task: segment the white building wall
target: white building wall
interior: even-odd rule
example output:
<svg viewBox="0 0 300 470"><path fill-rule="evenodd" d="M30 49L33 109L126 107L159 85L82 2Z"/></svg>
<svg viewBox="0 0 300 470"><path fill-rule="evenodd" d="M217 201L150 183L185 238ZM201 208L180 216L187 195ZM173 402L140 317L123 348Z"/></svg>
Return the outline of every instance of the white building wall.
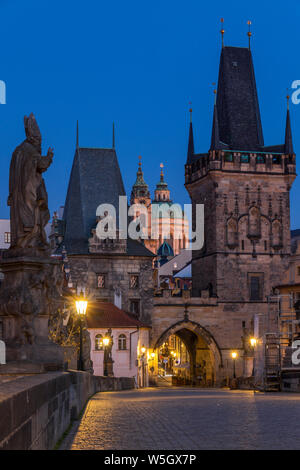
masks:
<svg viewBox="0 0 300 470"><path fill-rule="evenodd" d="M7 243L5 239L5 234L8 233L10 238L10 219L0 219L0 249L7 249L10 247L10 243Z"/></svg>
<svg viewBox="0 0 300 470"><path fill-rule="evenodd" d="M149 330L146 328L142 328L138 330L134 328L112 328L112 334L113 338L112 359L114 360L113 367L114 377L135 377L137 384L141 385L141 381L138 376L142 373L141 366L141 349L144 345L148 351L149 343ZM95 350L95 339L97 334L101 334L103 338L107 332L107 328L103 329L96 329L88 329L91 340L91 359L93 362L94 375L99 376L103 376L104 370L104 366L103 362L104 358L104 350ZM126 350L119 350L118 345L118 339L120 334L125 334L126 338ZM147 363L148 356L146 352L143 360Z"/></svg>

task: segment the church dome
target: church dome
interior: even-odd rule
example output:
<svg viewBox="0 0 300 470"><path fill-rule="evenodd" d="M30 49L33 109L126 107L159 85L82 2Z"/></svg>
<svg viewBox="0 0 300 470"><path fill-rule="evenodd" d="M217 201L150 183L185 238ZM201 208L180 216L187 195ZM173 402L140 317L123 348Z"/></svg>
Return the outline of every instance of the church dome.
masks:
<svg viewBox="0 0 300 470"><path fill-rule="evenodd" d="M173 249L170 245L170 244L165 241L164 241L157 251L157 255L163 257L173 257L174 255Z"/></svg>

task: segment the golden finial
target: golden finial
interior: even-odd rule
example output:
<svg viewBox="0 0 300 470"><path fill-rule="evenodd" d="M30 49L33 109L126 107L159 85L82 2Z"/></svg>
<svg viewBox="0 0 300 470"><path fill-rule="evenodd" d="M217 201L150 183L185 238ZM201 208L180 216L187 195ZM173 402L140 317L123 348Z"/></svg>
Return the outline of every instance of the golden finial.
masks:
<svg viewBox="0 0 300 470"><path fill-rule="evenodd" d="M163 178L163 170L164 166L162 162L160 165L161 171L161 173L160 173Z"/></svg>
<svg viewBox="0 0 300 470"><path fill-rule="evenodd" d="M215 89L216 84L214 81L212 84L214 88L213 90L214 96L214 105L216 105L216 100L217 92L216 87Z"/></svg>
<svg viewBox="0 0 300 470"><path fill-rule="evenodd" d="M141 154L139 157L138 155L139 163L140 168L141 166L141 162L142 158Z"/></svg>
<svg viewBox="0 0 300 470"><path fill-rule="evenodd" d="M287 101L287 110L289 110L289 101L290 97L288 93L286 97ZM288 89L287 90L288 92Z"/></svg>
<svg viewBox="0 0 300 470"><path fill-rule="evenodd" d="M249 40L249 51L250 49L250 45L252 33L251 30L251 24L252 24L250 20L247 21L248 27L248 33L247 33Z"/></svg>
<svg viewBox="0 0 300 470"><path fill-rule="evenodd" d="M220 32L222 37L222 49L224 46L224 35L225 31L223 27L224 22L224 18L221 18L221 28Z"/></svg>
<svg viewBox="0 0 300 470"><path fill-rule="evenodd" d="M190 108L189 107L190 118L190 122L192 122L192 106L191 108L192 102L189 102Z"/></svg>

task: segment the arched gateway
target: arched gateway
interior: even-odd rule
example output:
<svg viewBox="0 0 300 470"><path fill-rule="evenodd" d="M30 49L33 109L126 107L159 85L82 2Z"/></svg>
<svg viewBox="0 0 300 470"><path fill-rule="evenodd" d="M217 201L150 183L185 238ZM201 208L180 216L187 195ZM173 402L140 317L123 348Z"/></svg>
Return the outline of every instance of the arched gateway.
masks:
<svg viewBox="0 0 300 470"><path fill-rule="evenodd" d="M213 386L217 384L218 374L219 369L223 366L221 351L216 341L209 331L194 321L186 319L175 323L165 330L153 343L153 350L155 354L155 363L152 364L152 375L154 380L160 377L165 377L169 378L169 382L177 385L192 384L200 386Z"/></svg>

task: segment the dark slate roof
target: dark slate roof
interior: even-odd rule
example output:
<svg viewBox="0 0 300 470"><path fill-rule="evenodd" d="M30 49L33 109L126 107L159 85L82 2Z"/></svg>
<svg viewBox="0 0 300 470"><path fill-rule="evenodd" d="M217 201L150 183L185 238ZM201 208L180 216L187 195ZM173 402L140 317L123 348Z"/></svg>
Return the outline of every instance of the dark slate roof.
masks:
<svg viewBox="0 0 300 470"><path fill-rule="evenodd" d="M157 251L157 255L163 257L167 257L174 256L174 254L173 250L171 246L168 242L164 241Z"/></svg>
<svg viewBox="0 0 300 470"><path fill-rule="evenodd" d="M138 256L155 257L155 254L144 246L144 244L135 240L128 238L127 241L127 255L132 256Z"/></svg>
<svg viewBox="0 0 300 470"><path fill-rule="evenodd" d="M255 150L260 148L264 145L257 92L253 65L251 52L248 48L230 47L223 47L221 53L218 84L217 98L217 102L219 133L220 140L226 144L232 149L237 150Z"/></svg>
<svg viewBox="0 0 300 470"><path fill-rule="evenodd" d="M116 210L118 220L119 195L126 195L118 162L116 153L114 149L84 148L78 148L75 153L67 194L63 218L65 222L65 231L64 244L68 252L79 254L88 252L88 239L91 235L91 229L96 225L96 210L99 205L103 203L108 203L113 204Z"/></svg>
<svg viewBox="0 0 300 470"><path fill-rule="evenodd" d="M294 152L293 147L292 136L290 118L290 113L288 108L287 112L286 121L285 141L284 149L286 151L283 153L288 154L293 154Z"/></svg>
<svg viewBox="0 0 300 470"><path fill-rule="evenodd" d="M227 148L226 144L220 142L219 130L218 117L217 107L215 103L214 108L212 133L210 150L219 150Z"/></svg>
<svg viewBox="0 0 300 470"><path fill-rule="evenodd" d="M284 153L285 149L284 150L284 145L272 145L270 146L264 146L261 150L264 152L283 153Z"/></svg>

